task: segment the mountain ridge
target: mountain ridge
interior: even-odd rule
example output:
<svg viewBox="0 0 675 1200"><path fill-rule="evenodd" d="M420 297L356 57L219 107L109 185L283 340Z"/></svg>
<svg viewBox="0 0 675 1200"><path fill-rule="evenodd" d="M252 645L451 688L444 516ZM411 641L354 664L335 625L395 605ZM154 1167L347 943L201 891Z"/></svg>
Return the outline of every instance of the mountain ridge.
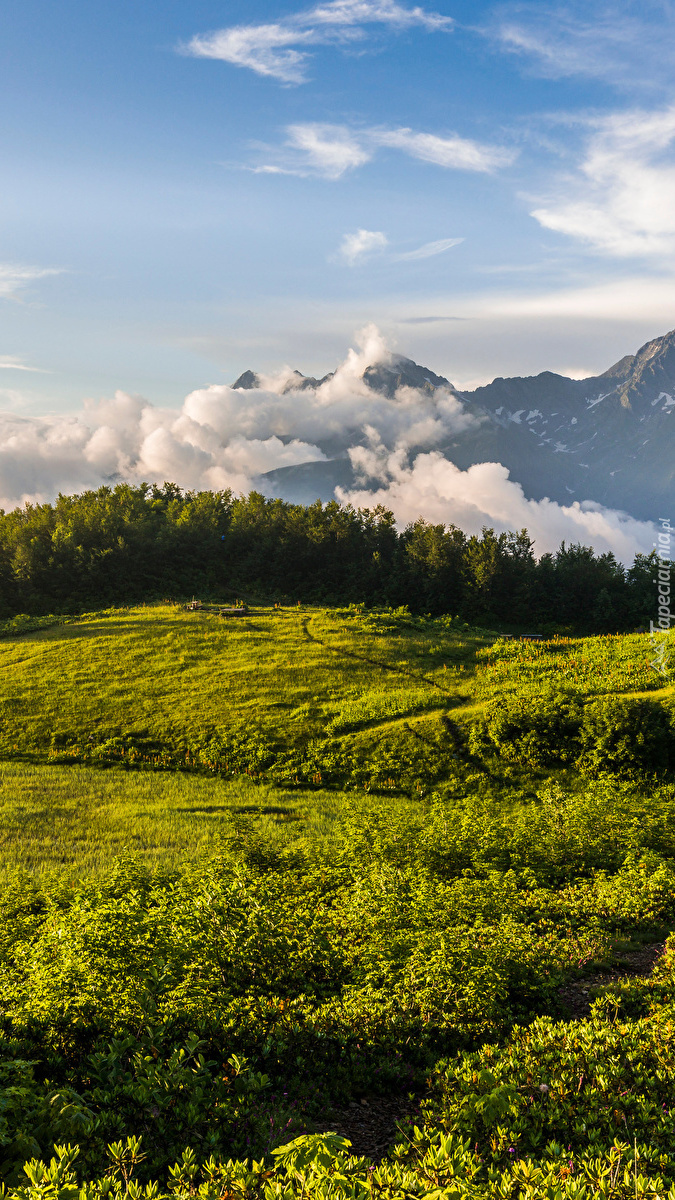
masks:
<svg viewBox="0 0 675 1200"><path fill-rule="evenodd" d="M472 391L457 389L448 379L400 354L366 368L361 378L373 391L395 403L400 388L411 387L432 397L438 392L451 392L475 420L466 431L450 436L436 448L463 470L481 461L500 461L532 500L548 497L559 502L589 501L625 511L642 519L656 519L675 484L675 334L673 330L644 344L635 354L627 354L599 375L577 380L545 370L534 376L500 377ZM344 449L326 461L276 469L263 477L276 494L299 500L332 498L335 486L356 487L357 481ZM318 387L334 376L334 371L319 380L293 372L283 390L290 391ZM248 370L232 386L244 389L260 386L260 376Z"/></svg>

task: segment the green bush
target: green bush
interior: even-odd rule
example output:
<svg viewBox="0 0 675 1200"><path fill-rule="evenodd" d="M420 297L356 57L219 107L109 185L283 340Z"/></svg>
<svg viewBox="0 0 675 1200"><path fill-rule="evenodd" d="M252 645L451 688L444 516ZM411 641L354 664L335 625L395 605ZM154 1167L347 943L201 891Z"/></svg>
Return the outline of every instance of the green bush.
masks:
<svg viewBox="0 0 675 1200"><path fill-rule="evenodd" d="M657 701L616 696L605 696L583 704L581 697L571 693L544 693L540 695L518 692L497 697L487 704L484 718L474 723L469 736L469 748L476 755L497 754L505 760L532 768L573 765L587 775L597 776L605 772L620 775L670 770L675 764L675 732L669 710Z"/></svg>
<svg viewBox="0 0 675 1200"><path fill-rule="evenodd" d="M658 702L645 699L635 699L613 696L594 701L586 706L581 727L579 767L587 774L596 775L605 771L626 775L639 771L653 772L664 771L675 764L675 739L666 708Z"/></svg>
<svg viewBox="0 0 675 1200"><path fill-rule="evenodd" d="M579 732L582 716L580 699L571 693L548 693L540 695L527 695L499 696L488 704L484 720L475 725L470 738L470 750L479 754L489 749L507 760L535 767L574 762L579 752Z"/></svg>
<svg viewBox="0 0 675 1200"><path fill-rule="evenodd" d="M17 1056L17 1045L3 1040L0 1044L0 1174L0 1181L15 1183L20 1176L23 1163L30 1157L52 1153L55 1143L64 1140L78 1142L90 1132L94 1123L93 1115L82 1098L69 1088L38 1081L34 1073L35 1064Z"/></svg>

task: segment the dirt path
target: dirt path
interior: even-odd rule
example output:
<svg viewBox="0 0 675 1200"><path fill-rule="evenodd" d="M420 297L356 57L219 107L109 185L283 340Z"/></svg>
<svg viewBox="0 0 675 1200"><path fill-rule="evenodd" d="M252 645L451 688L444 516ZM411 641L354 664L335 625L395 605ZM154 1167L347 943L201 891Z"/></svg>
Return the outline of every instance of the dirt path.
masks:
<svg viewBox="0 0 675 1200"><path fill-rule="evenodd" d="M649 975L665 949L665 941L642 947L638 950L625 953L617 966L584 977L564 985L558 991L558 995L569 1019L574 1020L589 1016L591 1003L594 997L590 994L592 990L626 978Z"/></svg>
<svg viewBox="0 0 675 1200"><path fill-rule="evenodd" d="M307 640L321 646L324 650L342 657L351 658L386 671L401 675L407 678L434 688L451 701L455 698L455 693L449 691L434 679L393 663L384 661L340 647L332 646L311 632L309 628L311 617L303 617L301 621L302 632Z"/></svg>
<svg viewBox="0 0 675 1200"><path fill-rule="evenodd" d="M352 1144L351 1154L365 1156L379 1163L395 1140L400 1126L410 1121L414 1122L419 1112L421 1097L414 1099L400 1096L374 1097L359 1102L353 1101L345 1108L332 1108L325 1118L318 1119L313 1127L320 1132L333 1131L349 1139Z"/></svg>
<svg viewBox="0 0 675 1200"><path fill-rule="evenodd" d="M396 1138L400 1127L417 1119L423 1097L412 1098L399 1096L372 1097L367 1100L355 1101L344 1107L328 1109L324 1117L318 1119L313 1127L319 1132L334 1131L350 1140L353 1154L365 1156L376 1162L381 1161ZM558 994L569 1020L579 1020L589 1016L592 990L622 979L650 974L665 948L665 941L623 954L618 965L566 984L559 989Z"/></svg>

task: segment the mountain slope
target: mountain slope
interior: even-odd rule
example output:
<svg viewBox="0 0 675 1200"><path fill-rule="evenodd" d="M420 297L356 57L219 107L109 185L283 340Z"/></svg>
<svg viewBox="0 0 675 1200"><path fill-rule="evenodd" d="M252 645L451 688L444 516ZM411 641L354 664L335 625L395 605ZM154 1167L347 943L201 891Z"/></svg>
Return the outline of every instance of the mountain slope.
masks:
<svg viewBox="0 0 675 1200"><path fill-rule="evenodd" d="M627 511L644 520L667 516L668 500L675 488L675 335L673 331L646 344L633 355L627 355L599 376L576 381L547 371L532 377L499 378L472 392L459 392L448 380L402 356L368 367L361 378L374 392L396 404L400 388L412 388L431 396L452 393L475 419L471 428L440 441L436 448L463 470L478 462L497 461L505 465L530 499L548 497L562 503L587 500ZM329 461L277 469L264 476L266 487L281 496L303 502L332 498L336 484L348 489L357 482L344 446ZM284 392L319 387L333 376L318 380L293 373L284 386ZM245 389L260 386L259 377L249 370L233 386Z"/></svg>
<svg viewBox="0 0 675 1200"><path fill-rule="evenodd" d="M462 466L496 457L508 467L530 496L537 498L548 495L557 500L590 499L646 519L658 517L675 480L675 420L675 331L644 345L635 356L627 356L598 377L575 381L547 372L531 378L497 379L465 397L466 402L490 418L474 435L468 434L452 459Z"/></svg>

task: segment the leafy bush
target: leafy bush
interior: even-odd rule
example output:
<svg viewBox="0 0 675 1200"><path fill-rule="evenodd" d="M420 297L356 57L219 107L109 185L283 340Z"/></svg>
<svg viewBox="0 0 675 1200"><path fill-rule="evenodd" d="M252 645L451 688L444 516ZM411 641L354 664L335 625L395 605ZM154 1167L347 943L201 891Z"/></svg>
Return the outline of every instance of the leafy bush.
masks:
<svg viewBox="0 0 675 1200"><path fill-rule="evenodd" d="M675 734L668 710L657 701L616 696L607 696L582 704L581 699L570 692L538 694L518 693L498 696L488 703L484 718L473 724L468 745L474 754L498 753L504 760L535 768L574 764L586 775L596 776L605 772L621 775L631 775L637 772L665 771L675 765Z"/></svg>
<svg viewBox="0 0 675 1200"><path fill-rule="evenodd" d="M273 1163L253 1160L218 1162L211 1158L202 1165L190 1147L170 1169L168 1186L156 1180L142 1188L132 1176L144 1156L138 1138L110 1146L108 1173L101 1179L87 1181L81 1188L77 1172L77 1148L60 1146L49 1164L33 1160L24 1167L29 1183L7 1193L8 1200L121 1200L125 1195L134 1200L189 1200L221 1200L225 1196L246 1200L365 1200L420 1197L429 1200L500 1200L510 1197L526 1200L589 1200L593 1197L622 1200L648 1196L656 1200L675 1200L675 1187L669 1187L668 1157L652 1153L648 1145L615 1139L610 1148L576 1153L553 1140L533 1159L513 1159L500 1169L482 1158L469 1141L437 1130L415 1128L388 1160L377 1166L349 1154L350 1142L334 1133L306 1134L275 1150Z"/></svg>
<svg viewBox="0 0 675 1200"><path fill-rule="evenodd" d="M2 977L0 1003L5 1033L14 1039L5 1098L7 1178L13 1179L23 1154L48 1157L61 1141L79 1145L81 1169L92 1178L105 1169L106 1144L142 1135L144 1158L136 1173L141 1180L165 1179L172 1161L191 1145L200 1159L264 1153L287 1137L328 1099L410 1087L444 1055L506 1038L515 1024L556 1009L558 984L585 964L605 961L615 938L655 936L675 917L675 801L666 788L650 801L626 784L600 780L575 797L552 787L517 812L505 810L500 798L436 799L430 811L361 800L343 817L330 847L275 852L240 818L218 856L153 874L132 859L120 861L106 878L77 885L10 886L0 893Z"/></svg>
<svg viewBox="0 0 675 1200"><path fill-rule="evenodd" d="M675 764L675 737L665 707L657 702L613 696L597 700L586 706L580 733L581 752L579 762L581 769L592 776L607 770L619 774L630 774L640 770L651 772L666 770Z"/></svg>
<svg viewBox="0 0 675 1200"><path fill-rule="evenodd" d="M20 613L8 619L0 621L0 637L12 636L35 631L69 623L69 618L63 616L47 615L39 616Z"/></svg>
<svg viewBox="0 0 675 1200"><path fill-rule="evenodd" d="M59 1088L36 1079L34 1073L35 1064L17 1056L17 1045L3 1040L0 1046L0 1179L5 1182L16 1182L20 1176L23 1164L28 1158L51 1153L55 1143L64 1140L77 1143L90 1132L93 1126L93 1115L82 1098L69 1087Z"/></svg>
<svg viewBox="0 0 675 1200"><path fill-rule="evenodd" d="M472 751L477 754L489 749L501 755L504 759L534 767L573 762L579 753L579 734L582 712L579 700L571 693L546 693L536 696L519 694L496 698L487 704L485 718L474 727L469 744Z"/></svg>

